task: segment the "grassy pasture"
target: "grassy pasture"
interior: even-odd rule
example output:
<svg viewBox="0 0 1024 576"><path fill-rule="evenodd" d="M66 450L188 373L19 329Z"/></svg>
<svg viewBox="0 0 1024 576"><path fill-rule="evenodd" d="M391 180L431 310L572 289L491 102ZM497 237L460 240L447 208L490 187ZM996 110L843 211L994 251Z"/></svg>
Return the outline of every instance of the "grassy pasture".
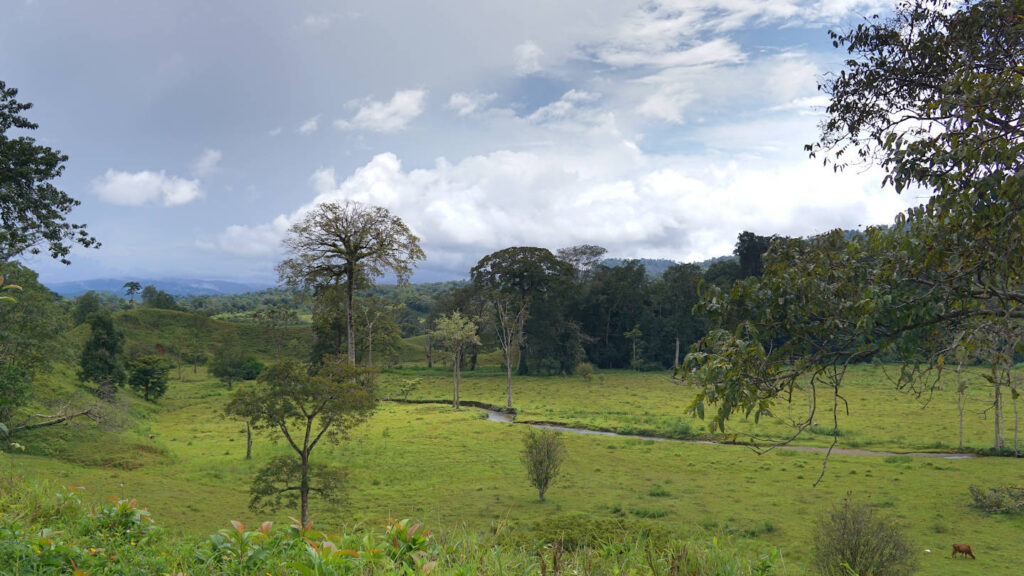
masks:
<svg viewBox="0 0 1024 576"><path fill-rule="evenodd" d="M573 427L610 430L634 434L678 437L707 435L708 423L685 413L695 394L695 388L671 379L667 373L637 373L629 371L599 371L589 383L578 377L513 377L513 403L520 421L561 422ZM851 368L841 389L850 409L840 411L838 447L883 451L956 451L959 443L955 375L947 370L935 391L923 397L895 390L887 375L894 367L859 365ZM981 377L982 369L976 368L965 373L969 383L967 405L964 416L964 446L968 449L986 449L992 446L994 420L991 412L992 392ZM736 416L727 423L726 434L736 434L739 441L753 437L778 439L793 435L792 421L806 417L808 410L807 391L797 390L791 403L780 402L775 407L776 417L755 421ZM380 376L381 394L398 397L402 381L415 380L419 383L407 398L417 400L443 400L451 398L450 369L436 367L432 370L417 369L397 370ZM505 406L505 373L489 366L474 373L464 371L460 398L500 406ZM832 393L828 390L818 390L818 404L814 420L819 425L801 435L796 444L827 446L832 442ZM1008 392L1004 392L1004 446L1013 447L1013 409Z"/></svg>
<svg viewBox="0 0 1024 576"><path fill-rule="evenodd" d="M530 523L571 514L651 523L687 536L702 532L725 533L754 547L769 544L781 548L791 573L802 574L816 514L849 493L902 520L916 548L934 550L922 556L921 574L1009 574L1017 564L1016 542L1024 529L1022 517L985 516L968 507L968 485L1021 484L1021 461L1007 458L952 459L832 455L823 484L811 487L822 466L821 454L779 451L757 457L749 448L567 434L569 456L565 477L550 489L545 503L538 503L518 460L522 425L488 422L472 407L457 412L444 405L383 403L375 416L340 446L318 448L313 457L337 462L349 471L348 503L338 510L313 507L317 524L325 528L359 521L376 527L389 516L418 518L437 531L461 525L483 531L499 522ZM201 369L196 376L187 371L182 382L172 380L167 396L157 405L146 404L125 391L121 409L134 423L117 432L79 424L24 437L30 452L1 458L25 475L85 486L89 498L136 497L169 530L191 534L210 534L234 519L248 523L269 518L282 522L293 510L258 516L246 510L248 480L262 462L288 448L258 435L252 461L244 461L244 425L219 415L228 392ZM603 428L676 426L693 391L660 375L613 371L584 384L580 378L516 378L512 386L520 419L553 421ZM890 392L874 367L861 367L849 379L850 416L840 421L840 445L853 438L865 448L918 449L956 443L955 405L946 386L925 410L908 396ZM393 372L379 377L385 392L409 377L422 379L411 397L445 399L450 393L449 375L441 369ZM464 376L462 399L504 404L504 375L491 368ZM990 441L988 422L975 415L968 422L968 443L982 447ZM948 560L952 542L969 542L980 558L976 561ZM66 369L51 376L55 384L69 381L72 371ZM822 444L831 438L809 435L800 442ZM769 434L778 423L763 423L758 432ZM703 422L685 420L696 433ZM752 423L736 422L735 429L751 429Z"/></svg>

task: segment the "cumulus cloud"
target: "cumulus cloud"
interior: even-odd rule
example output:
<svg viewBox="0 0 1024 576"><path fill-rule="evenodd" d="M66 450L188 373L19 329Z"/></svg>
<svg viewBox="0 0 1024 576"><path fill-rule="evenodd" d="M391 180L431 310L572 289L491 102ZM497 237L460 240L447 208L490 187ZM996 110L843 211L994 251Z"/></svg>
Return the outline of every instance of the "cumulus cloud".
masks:
<svg viewBox="0 0 1024 576"><path fill-rule="evenodd" d="M582 243L598 243L614 254L628 257L649 256L691 261L730 252L739 231L804 235L841 227L888 221L906 206L906 199L878 187L878 175L836 175L812 161L781 167L773 161L752 166L707 158L657 158L641 155L623 143L586 153L552 153L500 151L452 162L442 158L427 168L406 170L396 155L384 152L339 181L333 169L320 169L310 177L316 196L312 201L263 225L228 227L219 239L221 249L238 254L268 254L278 245L288 227L319 203L352 200L386 207L404 220L421 238L432 265L463 273L482 255L512 245L534 245L555 248Z"/></svg>
<svg viewBox="0 0 1024 576"><path fill-rule="evenodd" d="M206 149L203 153L192 165L192 171L196 176L203 177L213 173L217 171L219 163L222 158L222 151L213 149Z"/></svg>
<svg viewBox="0 0 1024 576"><path fill-rule="evenodd" d="M315 117L310 118L301 124L298 129L299 133L304 134L310 134L316 132L318 129L318 124L320 115L313 116Z"/></svg>
<svg viewBox="0 0 1024 576"><path fill-rule="evenodd" d="M199 180L192 180L166 175L164 171L157 172L145 171L133 173L117 171L110 169L101 177L92 181L93 191L104 201L115 205L138 206L150 203L161 203L165 206L173 206L186 204L201 196Z"/></svg>
<svg viewBox="0 0 1024 576"><path fill-rule="evenodd" d="M396 92L389 102L383 102L370 100L358 105L358 112L349 120L337 120L334 125L341 130L362 130L386 133L399 131L403 129L414 119L423 113L426 95L426 90L416 90L401 90Z"/></svg>
<svg viewBox="0 0 1024 576"><path fill-rule="evenodd" d="M538 45L531 41L526 41L516 46L513 51L513 61L515 70L518 75L524 76L536 73L542 70L541 61L544 52Z"/></svg>
<svg viewBox="0 0 1024 576"><path fill-rule="evenodd" d="M451 95L446 108L453 110L460 116L467 116L481 109L497 98L497 93L484 94L477 92L468 93L456 92Z"/></svg>

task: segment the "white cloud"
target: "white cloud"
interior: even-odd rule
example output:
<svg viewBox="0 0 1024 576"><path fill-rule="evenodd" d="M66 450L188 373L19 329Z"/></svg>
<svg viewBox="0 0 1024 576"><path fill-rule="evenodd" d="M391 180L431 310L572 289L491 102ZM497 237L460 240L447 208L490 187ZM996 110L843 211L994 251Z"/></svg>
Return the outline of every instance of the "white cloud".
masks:
<svg viewBox="0 0 1024 576"><path fill-rule="evenodd" d="M451 95L446 108L453 110L460 116L467 116L481 109L497 98L497 93L484 94L477 92L468 93L456 92Z"/></svg>
<svg viewBox="0 0 1024 576"><path fill-rule="evenodd" d="M173 176L167 176L164 171L157 172L147 171L132 173L109 170L101 177L92 181L93 191L104 201L112 204L132 206L139 206L149 203L161 203L165 206L173 206L186 204L201 196L199 180L189 180Z"/></svg>
<svg viewBox="0 0 1024 576"><path fill-rule="evenodd" d="M310 134L316 132L318 129L318 124L320 115L313 116L315 117L310 118L301 124L298 129L299 133L304 134Z"/></svg>
<svg viewBox="0 0 1024 576"><path fill-rule="evenodd" d="M397 91L389 102L383 102L370 100L360 104L358 110L351 120L337 120L334 125L341 130L362 130L387 133L399 131L405 128L408 123L423 113L426 94L424 89Z"/></svg>
<svg viewBox="0 0 1024 576"><path fill-rule="evenodd" d="M280 127L276 127L268 131L268 135L272 137L275 137L282 133L282 128Z"/></svg>
<svg viewBox="0 0 1024 576"><path fill-rule="evenodd" d="M577 110L579 105L589 103L598 99L600 95L580 90L572 89L564 94L559 100L544 106L540 108L530 115L529 120L536 122L542 122L552 120L559 120L564 119Z"/></svg>
<svg viewBox="0 0 1024 576"><path fill-rule="evenodd" d="M206 149L200 157L193 164L192 171L196 176L203 177L213 173L217 171L219 163L222 158L222 151L213 149Z"/></svg>
<svg viewBox="0 0 1024 576"><path fill-rule="evenodd" d="M538 45L531 41L526 41L516 46L513 51L513 61L515 70L518 75L524 76L536 73L542 70L541 62L544 52Z"/></svg>
<svg viewBox="0 0 1024 576"><path fill-rule="evenodd" d="M644 156L622 141L592 150L529 152L498 151L452 163L442 158L428 168L405 170L396 154L382 153L340 181L332 168L319 170L310 179L317 196L290 214L279 216L268 224L230 227L220 237L219 246L235 254L267 254L279 243L289 225L300 220L316 203L352 200L385 207L402 218L420 236L433 268L442 267L462 274L484 254L512 245L534 245L555 248L582 243L596 243L607 247L611 254L627 257L649 256L688 261L728 253L741 230L802 236L838 227L887 222L907 205L906 199L878 187L879 174L837 175L809 161L779 165L775 160L743 163L711 156L686 158Z"/></svg>

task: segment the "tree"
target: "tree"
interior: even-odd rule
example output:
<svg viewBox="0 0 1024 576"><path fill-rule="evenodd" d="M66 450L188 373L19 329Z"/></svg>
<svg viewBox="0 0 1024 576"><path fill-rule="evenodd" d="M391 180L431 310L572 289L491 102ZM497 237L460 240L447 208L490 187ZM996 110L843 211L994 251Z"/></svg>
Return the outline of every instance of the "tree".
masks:
<svg viewBox="0 0 1024 576"><path fill-rule="evenodd" d="M493 292L491 301L498 320L495 324L498 341L503 353L506 370L507 381L506 392L506 404L507 408L512 408L512 374L514 367L517 371L521 351L524 344L524 327L528 314L528 300L523 300L517 303L514 299L499 292Z"/></svg>
<svg viewBox="0 0 1024 576"><path fill-rule="evenodd" d="M258 430L279 432L295 453L294 457L277 457L257 474L251 489L250 507L255 510L299 501L301 523L305 524L309 517L309 496L314 493L331 502L340 496L342 474L335 469L311 464L311 453L322 440L338 442L346 432L369 417L376 404L371 382L341 357L327 357L317 369L290 359L269 366L260 376L254 385L240 386L235 392L225 409L226 414L244 419Z"/></svg>
<svg viewBox="0 0 1024 576"><path fill-rule="evenodd" d="M453 408L460 409L459 394L461 379L461 366L465 350L471 346L480 344L476 324L469 318L464 316L456 310L449 315L439 318L435 325L434 335L440 344L449 351L453 367Z"/></svg>
<svg viewBox="0 0 1024 576"><path fill-rule="evenodd" d="M534 369L545 366L549 373L572 373L581 356L579 341L579 327L566 316L566 303L571 293L573 271L570 265L558 259L546 249L533 247L510 247L485 256L471 270L472 283L484 294L500 293L511 300L512 306L518 308L526 301L528 314L524 329L529 344L520 348L519 373L530 373L530 363L534 362Z"/></svg>
<svg viewBox="0 0 1024 576"><path fill-rule="evenodd" d="M142 291L142 287L140 283L135 281L129 281L124 284L123 287L126 295L129 299L129 303L134 304L134 296Z"/></svg>
<svg viewBox="0 0 1024 576"><path fill-rule="evenodd" d="M231 390L234 381L242 378L244 365L247 359L235 340L233 335L229 335L222 343L215 348L209 370L211 374L227 384L228 389Z"/></svg>
<svg viewBox="0 0 1024 576"><path fill-rule="evenodd" d="M4 263L25 252L37 254L42 251L41 244L45 244L50 256L66 264L71 248L76 244L85 247L99 247L99 242L87 233L85 225L68 223L65 218L79 202L55 187L51 182L62 174L67 157L59 151L38 144L29 136L13 137L7 133L13 129L30 131L39 127L21 114L30 109L33 104L19 102L16 98L19 91L0 80L0 223L0 263Z"/></svg>
<svg viewBox="0 0 1024 576"><path fill-rule="evenodd" d="M129 386L142 395L146 401L156 400L163 396L167 389L168 383L168 373L171 368L165 360L157 356L147 355L128 362L128 369L129 373L128 382Z"/></svg>
<svg viewBox="0 0 1024 576"><path fill-rule="evenodd" d="M936 381L925 378L933 368L937 373L955 352L951 337L979 321L1007 321L1024 317L1024 183L1019 176L1024 157L1020 110L1024 109L1024 25L1020 2L970 1L954 5L938 0L900 1L891 19L872 19L845 33L831 33L835 44L850 52L843 71L826 79L821 87L831 98L819 142L806 148L840 170L853 163L877 162L897 192L924 188L930 195L925 204L898 216L892 228L877 227L847 239L840 230L807 240L776 240L765 257L764 276L738 282L729 294L709 288L700 305L716 325L687 361L690 376L702 386L692 409L702 415L705 403L717 405L716 422L721 425L734 409L758 416L771 412L772 404L806 381L813 415L818 384L829 388L834 420L843 402L839 389L847 365L877 357L899 362L898 388L920 393Z"/></svg>
<svg viewBox="0 0 1024 576"><path fill-rule="evenodd" d="M521 453L521 459L526 469L530 484L538 490L539 501L544 501L544 496L551 483L555 481L560 474L567 453L563 437L558 431L544 429L536 429L531 426L523 437L523 449Z"/></svg>
<svg viewBox="0 0 1024 576"><path fill-rule="evenodd" d="M115 395L118 387L123 385L126 379L126 375L122 356L125 338L123 334L114 324L112 315L105 309L91 315L87 321L91 328L90 336L83 349L80 358L80 369L77 377L83 383L90 382L95 386L94 391L99 398L109 400Z"/></svg>
<svg viewBox="0 0 1024 576"><path fill-rule="evenodd" d="M287 285L308 288L344 283L346 291L347 315L347 341L349 363L355 365L354 293L357 285L372 285L374 279L389 271L395 274L400 284L407 282L413 266L426 257L419 245L419 240L403 222L384 208L348 201L344 203L323 203L314 207L304 219L291 227L283 245L291 256L276 267L280 277Z"/></svg>
<svg viewBox="0 0 1024 576"><path fill-rule="evenodd" d="M89 316L100 311L102 307L99 295L94 291L89 291L73 299L72 316L73 325L77 326L84 323L88 320Z"/></svg>
<svg viewBox="0 0 1024 576"><path fill-rule="evenodd" d="M763 269L762 258L769 248L773 237L765 236L760 236L752 232L744 231L738 237L734 252L739 261L739 279L761 275Z"/></svg>
<svg viewBox="0 0 1024 576"><path fill-rule="evenodd" d="M181 310L181 308L176 302L173 296L151 285L147 285L142 290L141 294L143 307L170 310Z"/></svg>
<svg viewBox="0 0 1024 576"><path fill-rule="evenodd" d="M600 264L601 259L608 251L601 246L584 244L565 248L558 249L556 253L558 258L572 266L575 273L574 275L576 283L581 283L585 281L591 270Z"/></svg>
<svg viewBox="0 0 1024 576"><path fill-rule="evenodd" d="M0 263L0 284L4 284L2 294L15 294L17 299L13 301L4 296L0 304L0 422L11 434L15 432L14 416L31 397L31 384L36 375L46 371L54 361L63 357L67 346L60 336L69 330L66 315L60 311L54 295L39 282L36 273L16 262ZM18 420L35 420L29 415L19 415Z"/></svg>

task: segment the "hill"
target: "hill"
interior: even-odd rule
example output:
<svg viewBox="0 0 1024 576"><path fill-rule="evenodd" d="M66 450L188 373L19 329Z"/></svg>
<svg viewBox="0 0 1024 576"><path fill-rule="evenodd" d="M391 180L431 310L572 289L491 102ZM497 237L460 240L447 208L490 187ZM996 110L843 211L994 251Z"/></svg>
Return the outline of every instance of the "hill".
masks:
<svg viewBox="0 0 1024 576"><path fill-rule="evenodd" d="M139 282L143 286L151 285L174 296L207 296L237 294L259 290L269 287L269 283L223 281L219 280L189 279L163 279L105 278L76 281L51 283L48 288L66 298L72 298L90 291L110 293L123 296L124 292L123 286L126 282L133 281Z"/></svg>

